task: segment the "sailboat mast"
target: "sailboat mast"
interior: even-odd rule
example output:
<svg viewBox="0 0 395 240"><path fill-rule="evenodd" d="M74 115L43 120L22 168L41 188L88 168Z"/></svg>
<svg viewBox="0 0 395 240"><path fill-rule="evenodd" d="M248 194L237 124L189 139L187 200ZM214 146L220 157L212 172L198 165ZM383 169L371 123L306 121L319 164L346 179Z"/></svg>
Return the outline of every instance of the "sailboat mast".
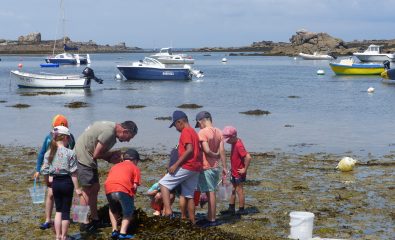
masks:
<svg viewBox="0 0 395 240"><path fill-rule="evenodd" d="M62 22L61 20L63 35L63 40L65 43L64 30L64 21L65 17L63 5L63 0L60 0L60 7L62 15ZM57 25L55 38L54 43L52 56L53 55L54 57L55 53L54 54L56 46L58 34L58 28L59 26Z"/></svg>
<svg viewBox="0 0 395 240"><path fill-rule="evenodd" d="M63 0L61 0L61 4L62 16L62 28L63 40L63 44L66 44L65 33L65 12L63 4Z"/></svg>

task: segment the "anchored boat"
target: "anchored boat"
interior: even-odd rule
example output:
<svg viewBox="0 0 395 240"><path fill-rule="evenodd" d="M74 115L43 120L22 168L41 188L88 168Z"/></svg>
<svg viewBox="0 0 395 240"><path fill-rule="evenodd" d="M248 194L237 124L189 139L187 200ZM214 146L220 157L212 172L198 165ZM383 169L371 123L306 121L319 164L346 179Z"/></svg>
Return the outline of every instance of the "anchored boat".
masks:
<svg viewBox="0 0 395 240"><path fill-rule="evenodd" d="M355 61L351 58L347 58L349 59L342 59L340 62L336 63L333 62L329 63L330 66L333 71L338 75L380 75L384 70L384 66L383 64L373 63L355 63Z"/></svg>
<svg viewBox="0 0 395 240"><path fill-rule="evenodd" d="M23 88L90 88L91 80L93 80L102 85L103 81L95 76L94 72L91 68L87 67L83 71L81 75L73 74L75 75L66 74L68 75L43 73L39 74L24 72L17 70L11 71L11 75L16 78L17 83L18 87Z"/></svg>
<svg viewBox="0 0 395 240"><path fill-rule="evenodd" d="M146 57L142 60L135 62L131 64L117 65L117 68L121 73L127 80L185 80L192 80L193 75L199 77L203 76L200 71L196 70L192 70L189 65L172 65L164 64L153 58Z"/></svg>

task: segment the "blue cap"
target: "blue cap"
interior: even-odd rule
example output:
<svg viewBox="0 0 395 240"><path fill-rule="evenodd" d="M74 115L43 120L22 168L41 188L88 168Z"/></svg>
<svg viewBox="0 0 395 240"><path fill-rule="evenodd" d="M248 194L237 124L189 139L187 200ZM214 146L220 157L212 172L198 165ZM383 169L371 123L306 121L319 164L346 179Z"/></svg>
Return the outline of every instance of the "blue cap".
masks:
<svg viewBox="0 0 395 240"><path fill-rule="evenodd" d="M187 116L183 111L179 111L177 110L173 112L172 120L173 120L172 124L168 127L170 128L174 126L176 122L177 121L183 118L186 118L187 120Z"/></svg>

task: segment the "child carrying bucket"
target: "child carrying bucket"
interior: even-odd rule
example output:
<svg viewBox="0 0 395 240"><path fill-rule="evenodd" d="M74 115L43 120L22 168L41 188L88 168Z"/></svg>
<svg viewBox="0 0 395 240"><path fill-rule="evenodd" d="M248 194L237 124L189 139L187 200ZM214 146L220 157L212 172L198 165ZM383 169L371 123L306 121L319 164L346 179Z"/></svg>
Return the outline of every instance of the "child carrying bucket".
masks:
<svg viewBox="0 0 395 240"><path fill-rule="evenodd" d="M65 147L69 144L70 132L68 128L63 126L56 126L52 132L52 138L49 151L45 152L43 167L40 174L49 175L53 177L52 187L56 210L54 225L55 225L56 239L59 240L67 239L67 233L70 222L70 211L74 188L78 196L82 194L81 190L79 189L77 177L77 160L74 151Z"/></svg>
<svg viewBox="0 0 395 240"><path fill-rule="evenodd" d="M112 229L111 238L116 239L130 239L134 237L132 234L127 234L128 227L133 216L134 208L134 197L138 187L141 183L141 177L140 170L137 166L140 159L139 153L134 149L129 149L121 155L121 161L113 166L110 170L104 185L107 199L109 203L109 213ZM122 213L122 218L121 227L118 231L117 220Z"/></svg>
<svg viewBox="0 0 395 240"><path fill-rule="evenodd" d="M246 214L244 207L245 205L245 196L243 186L243 182L247 181L246 180L247 170L251 160L251 155L247 152L241 139L237 137L237 130L232 126L226 126L222 132L225 143L231 144L231 183L233 184L233 188L231 196L228 210L220 212L223 214L235 214L235 209L236 193L239 200L239 209L236 214Z"/></svg>

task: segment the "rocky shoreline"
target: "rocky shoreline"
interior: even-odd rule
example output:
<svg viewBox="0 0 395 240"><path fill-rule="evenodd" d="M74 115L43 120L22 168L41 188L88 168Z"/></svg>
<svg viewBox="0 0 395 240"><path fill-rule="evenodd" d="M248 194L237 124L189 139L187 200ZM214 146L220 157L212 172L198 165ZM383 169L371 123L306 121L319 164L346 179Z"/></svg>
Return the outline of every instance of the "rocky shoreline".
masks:
<svg viewBox="0 0 395 240"><path fill-rule="evenodd" d="M248 179L245 184L246 204L249 214L237 217L217 216L224 223L216 228L202 229L179 220L170 221L163 218L153 217L147 196L144 195L148 188L162 176L165 171L168 156L151 150L139 150L143 159L139 164L142 174L143 182L138 191L135 206L141 209L135 215L138 222L134 231L137 239L268 239L287 239L290 230L288 214L292 211L307 211L315 214L313 236L347 239L393 239L393 222L395 218L394 206L395 202L393 191L395 187L393 179L395 155L373 156L363 159L350 153L347 153L359 161L352 172L338 172L335 167L341 155L326 153L295 154L282 152L252 153L253 160L248 173ZM38 148L5 146L0 146L0 181L2 182L0 210L0 235L5 239L23 239L27 237L37 239L53 239L54 235L50 230L43 231L38 228L39 223L43 221L44 211L44 204L32 204L28 190L34 184L32 179ZM72 224L69 233L79 239L108 239L112 227L100 228L98 232L92 235L81 235L77 224ZM110 166L105 161L99 161L100 182L103 184ZM102 220L107 213L106 200L101 188L99 203ZM204 208L198 207L197 213L201 218L207 210L206 205ZM218 211L226 208L228 202L218 202ZM177 201L173 208L178 209Z"/></svg>
<svg viewBox="0 0 395 240"><path fill-rule="evenodd" d="M333 37L327 33L319 33L309 32L305 30L301 30L292 35L289 42L281 42L265 41L253 42L250 46L232 47L228 48L218 47L213 47L193 48L192 52L232 52L232 55L245 56L295 56L301 52L310 54L314 52L329 53L336 55L352 55L352 53L365 50L371 44L379 45L383 47L383 52L395 52L395 39L387 40L356 40L349 42L344 41L339 38ZM0 54L48 54L52 53L54 46L54 40L41 40L41 33L32 33L25 36L21 36L16 40L8 40L0 39ZM145 52L150 51L137 47L128 47L124 42L114 45L100 45L91 40L87 42L81 42L73 41L67 37L65 39L67 45L79 48L79 53L111 53L134 52ZM58 52L63 49L63 38L56 41L56 48Z"/></svg>

